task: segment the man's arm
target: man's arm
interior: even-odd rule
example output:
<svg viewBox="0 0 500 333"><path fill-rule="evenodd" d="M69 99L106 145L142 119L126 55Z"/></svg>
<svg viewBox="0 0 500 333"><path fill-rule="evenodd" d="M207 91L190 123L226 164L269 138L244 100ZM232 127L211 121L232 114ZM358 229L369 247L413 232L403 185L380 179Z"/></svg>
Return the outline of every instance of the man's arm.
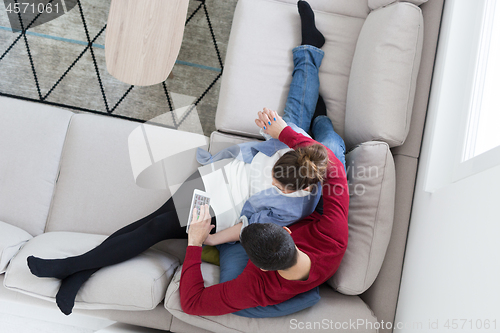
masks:
<svg viewBox="0 0 500 333"><path fill-rule="evenodd" d="M193 315L221 315L235 312L243 309L269 305L262 293L258 277L254 274L248 273L247 268L235 279L208 287L205 287L200 267L201 263L201 247L188 246L182 269L180 285L180 293L181 307L185 313Z"/></svg>
<svg viewBox="0 0 500 333"><path fill-rule="evenodd" d="M181 305L184 312L194 315L221 315L261 305L264 306L269 305L263 297L259 299L262 294L257 277L244 272L236 279L220 284L205 288L202 274L200 269L202 248L201 246L208 236L212 228L208 205L200 207L200 217L193 210L193 219L190 225L188 233L188 245L185 258L182 269L180 284L180 291Z"/></svg>

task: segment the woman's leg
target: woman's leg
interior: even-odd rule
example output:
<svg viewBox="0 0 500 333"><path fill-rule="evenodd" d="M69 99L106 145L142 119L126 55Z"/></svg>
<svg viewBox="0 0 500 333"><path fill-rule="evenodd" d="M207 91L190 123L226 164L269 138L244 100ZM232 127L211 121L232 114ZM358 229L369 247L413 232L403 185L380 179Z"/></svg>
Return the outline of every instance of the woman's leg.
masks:
<svg viewBox="0 0 500 333"><path fill-rule="evenodd" d="M194 188L203 189L203 185L198 170L194 174L189 177L174 195L164 205L154 212L143 218L120 229L108 237L99 247L105 250L110 244L113 239L119 236L126 235L132 236L135 235L134 231L148 223L159 216L168 212L175 212L177 207L183 210L182 206L189 208L187 202L183 205L182 198L187 197L188 194L193 192ZM64 314L69 315L72 311L77 293L81 287L100 267L82 270L68 276L62 280L60 288L56 296L56 303ZM185 228L179 226L180 232L176 229L166 237L170 238L186 238ZM107 258L109 254L105 253L102 255ZM176 198L177 205L174 205L174 198Z"/></svg>
<svg viewBox="0 0 500 333"><path fill-rule="evenodd" d="M52 277L63 279L70 275L83 270L94 269L119 263L134 257L160 241L167 239L186 237L186 227L181 227L175 211L169 211L155 217L132 231L108 239L100 245L84 254L63 259L41 259L32 256L28 258L28 264L30 269L33 274L39 277Z"/></svg>
<svg viewBox="0 0 500 333"><path fill-rule="evenodd" d="M67 315L71 314L78 291L79 291L84 283L96 272L101 268L96 268L80 271L70 275L62 280L59 290L56 296L56 303L62 312ZM103 243L103 244L116 237L133 231L155 217L161 214L174 209L173 199L171 198L156 211L143 218L120 229L108 237Z"/></svg>
<svg viewBox="0 0 500 333"><path fill-rule="evenodd" d="M175 194L160 209L146 217L117 231L95 248L82 255L61 259L40 259L32 256L28 258L28 264L33 274L39 277L54 277L62 279L79 271L107 266L117 263L119 256L118 252L122 251L124 260L132 257L134 253L138 254L161 240L175 238L186 238L186 228L181 226L178 215L186 215L184 211L189 210L191 197L194 189L204 190L203 182L198 171L185 181ZM90 257L93 260L85 260Z"/></svg>
<svg viewBox="0 0 500 333"><path fill-rule="evenodd" d="M323 51L319 49L324 43L324 36L315 28L314 14L309 5L304 1L299 1L298 6L301 19L302 31L302 45L293 49L293 54L294 68L292 81L290 85L290 89L285 107L283 119L287 122L291 122L302 128L305 132L309 131L319 94L319 81L318 72L324 55Z"/></svg>

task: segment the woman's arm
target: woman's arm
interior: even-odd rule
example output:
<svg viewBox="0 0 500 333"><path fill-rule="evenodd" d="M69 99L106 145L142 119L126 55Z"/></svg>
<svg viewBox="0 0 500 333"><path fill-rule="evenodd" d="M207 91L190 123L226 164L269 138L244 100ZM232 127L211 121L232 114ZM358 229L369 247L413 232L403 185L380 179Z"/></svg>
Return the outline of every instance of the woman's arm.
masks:
<svg viewBox="0 0 500 333"><path fill-rule="evenodd" d="M231 242L239 241L239 238L242 226L242 225L241 221L240 223L216 233L208 236L204 243L206 245L210 245L212 246L221 244Z"/></svg>
<svg viewBox="0 0 500 333"><path fill-rule="evenodd" d="M296 131L291 128L287 129L288 125L276 112L267 108L264 108L263 112L258 112L258 119L255 120L255 123L267 134L274 138L279 140L287 145L291 148L294 149L299 146L303 146L312 144L317 143L315 140L300 133L297 135L289 135L282 136L281 133L291 131L296 134Z"/></svg>

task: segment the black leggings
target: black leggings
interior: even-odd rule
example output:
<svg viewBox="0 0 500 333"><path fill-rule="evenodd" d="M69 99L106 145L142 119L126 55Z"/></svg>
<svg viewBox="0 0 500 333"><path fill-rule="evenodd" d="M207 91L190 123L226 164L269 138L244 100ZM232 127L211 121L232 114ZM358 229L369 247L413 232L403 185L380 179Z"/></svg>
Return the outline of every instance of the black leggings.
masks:
<svg viewBox="0 0 500 333"><path fill-rule="evenodd" d="M103 241L100 245L84 254L64 259L46 260L36 258L32 260L30 267L35 275L40 276L44 275L62 278L61 286L56 298L59 307L66 314L71 313L76 295L81 286L100 268L119 263L127 260L136 256L162 240L171 239L187 239L186 227L180 226L179 217L183 218L188 215L193 191L195 189L205 190L199 172L196 172L186 180L172 197L156 211L118 230ZM212 224L216 224L216 219L211 209Z"/></svg>
<svg viewBox="0 0 500 333"><path fill-rule="evenodd" d="M189 215L190 202L194 189L205 190L198 170L186 180L172 197L156 211L143 218L120 229L111 235L98 246L82 255L71 257L66 259L68 267L72 272L86 271L89 276L100 268L122 262L138 255L157 243L164 240L171 239L187 239L186 227L181 225L178 217L183 218ZM212 224L215 224L215 216L211 210L212 220Z"/></svg>

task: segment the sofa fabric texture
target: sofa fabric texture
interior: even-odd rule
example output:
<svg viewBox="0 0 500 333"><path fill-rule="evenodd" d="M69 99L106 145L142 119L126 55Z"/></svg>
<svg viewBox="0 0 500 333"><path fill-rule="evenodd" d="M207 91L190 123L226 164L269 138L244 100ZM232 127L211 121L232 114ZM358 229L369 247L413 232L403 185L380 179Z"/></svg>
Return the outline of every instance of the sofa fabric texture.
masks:
<svg viewBox="0 0 500 333"><path fill-rule="evenodd" d="M7 223L0 221L0 274L4 273L10 261L17 253L20 249L26 242L32 238L32 237L29 233L22 229Z"/></svg>
<svg viewBox="0 0 500 333"><path fill-rule="evenodd" d="M175 257L155 250L149 249L138 256L125 262L100 269L87 281L78 294L75 304L75 308L90 309L145 310L154 309L163 299L168 285L179 262ZM55 302L55 297L60 285L60 280L53 278L39 278L33 275L26 264L26 258L31 255L49 259L62 258L81 254L97 246L104 240L106 236L68 232L48 232L36 237L24 246L11 262L6 273L4 284L6 288L47 300Z"/></svg>
<svg viewBox="0 0 500 333"><path fill-rule="evenodd" d="M359 295L368 289L376 278L383 263L390 239L393 224L395 201L395 192L396 180L394 160L390 152L388 144L383 142L367 142L360 145L346 155L346 163L350 197L348 222L349 230L349 238L346 252L338 270L327 283L337 291L347 295Z"/></svg>

